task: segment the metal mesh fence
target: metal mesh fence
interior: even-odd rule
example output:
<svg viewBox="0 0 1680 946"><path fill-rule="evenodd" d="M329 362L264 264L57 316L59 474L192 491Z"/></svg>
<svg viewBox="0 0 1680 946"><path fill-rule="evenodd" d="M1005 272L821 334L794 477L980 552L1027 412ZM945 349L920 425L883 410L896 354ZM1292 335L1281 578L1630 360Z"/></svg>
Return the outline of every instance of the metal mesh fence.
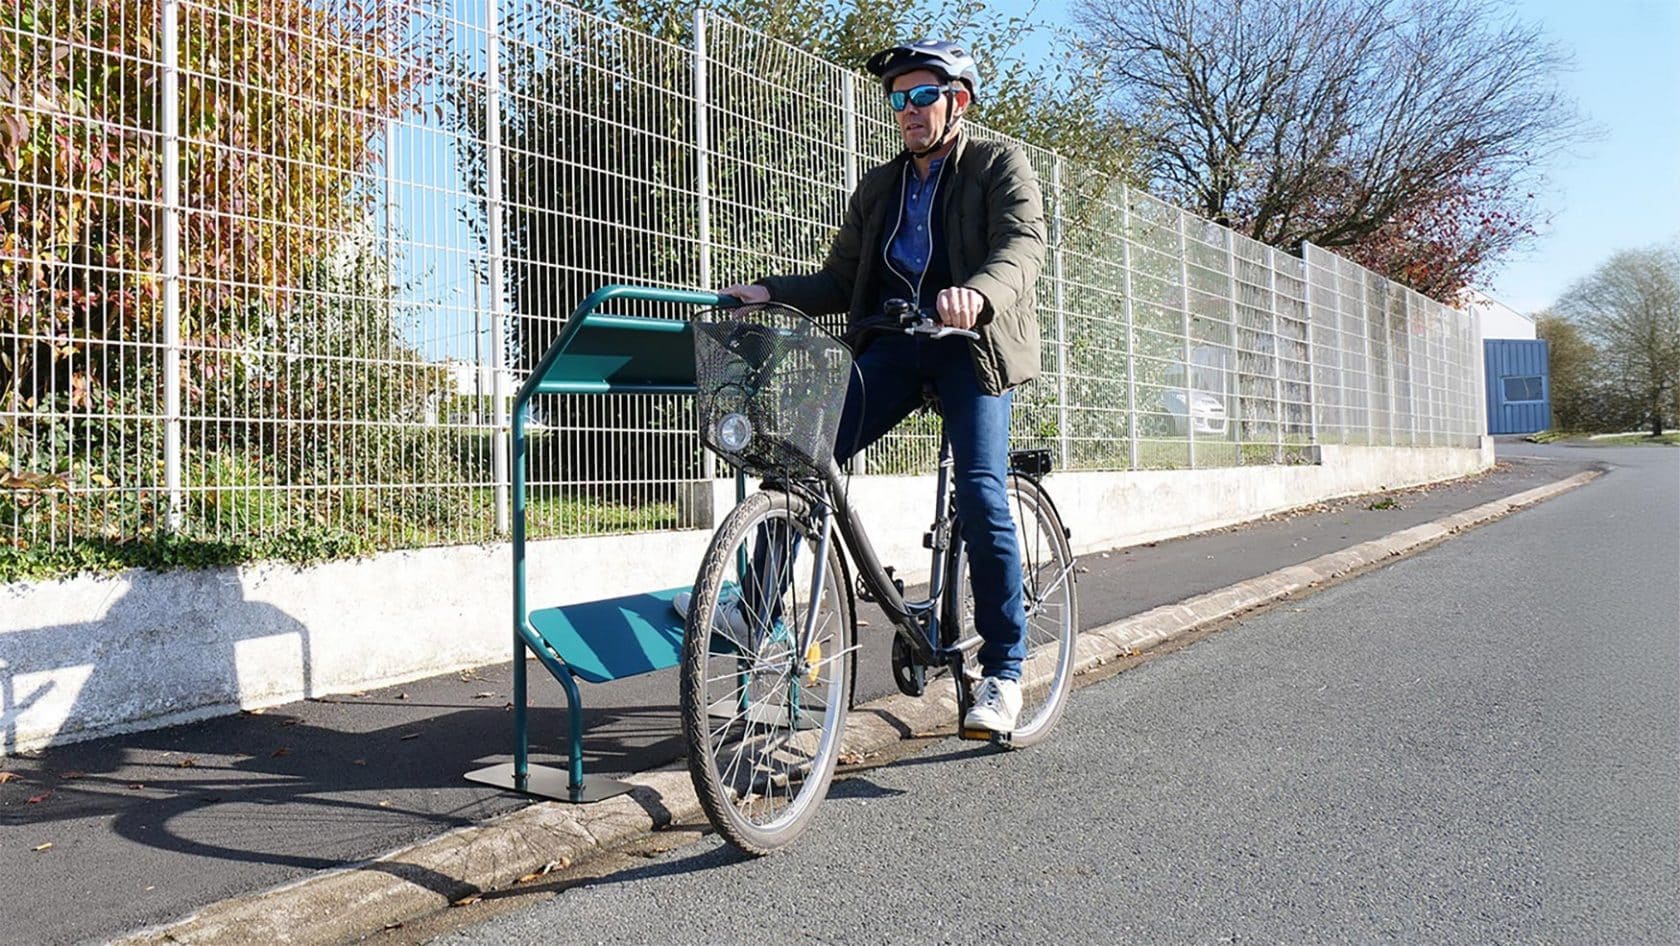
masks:
<svg viewBox="0 0 1680 946"><path fill-rule="evenodd" d="M389 547L491 540L507 527L507 415L513 394L580 299L609 281L705 288L819 264L861 172L897 154L898 136L878 89L863 77L714 16L695 19L690 42L668 43L548 0L27 0L0 13L0 294L0 542L19 548L179 534L228 541L289 534L304 542L347 536ZM1044 373L1016 395L1015 440L1055 450L1065 468L1115 470L1298 462L1309 444L1471 445L1479 431L1474 330L1467 318L1313 246L1296 259L1083 169L1077 160L1023 144L1045 193L1051 247L1038 288ZM530 419L531 535L578 535L685 525L684 495L721 470L700 450L687 397L538 397ZM934 461L937 422L918 416L866 453L857 465L872 474L924 471Z"/></svg>

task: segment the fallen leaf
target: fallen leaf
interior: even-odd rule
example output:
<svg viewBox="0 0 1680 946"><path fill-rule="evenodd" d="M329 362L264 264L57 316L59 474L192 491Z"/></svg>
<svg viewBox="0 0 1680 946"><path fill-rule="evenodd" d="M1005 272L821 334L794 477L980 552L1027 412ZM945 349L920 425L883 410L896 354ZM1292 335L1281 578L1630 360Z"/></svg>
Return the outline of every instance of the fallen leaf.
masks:
<svg viewBox="0 0 1680 946"><path fill-rule="evenodd" d="M37 804L43 802L51 797L54 792L48 791L28 798L26 804Z"/></svg>
<svg viewBox="0 0 1680 946"><path fill-rule="evenodd" d="M359 758L352 761L353 765L363 766L367 766L367 760L364 758Z"/></svg>
<svg viewBox="0 0 1680 946"><path fill-rule="evenodd" d="M387 808L392 807L393 803L389 800L382 800L377 803L378 807Z"/></svg>
<svg viewBox="0 0 1680 946"><path fill-rule="evenodd" d="M182 768L191 768L196 767L196 760L192 758L185 758L176 763L176 766Z"/></svg>
<svg viewBox="0 0 1680 946"><path fill-rule="evenodd" d="M126 787L130 790L143 790L145 786L141 783L129 783Z"/></svg>
<svg viewBox="0 0 1680 946"><path fill-rule="evenodd" d="M860 764L864 761L865 757L862 753L852 752L842 752L838 758L839 764L846 765L855 765Z"/></svg>
<svg viewBox="0 0 1680 946"><path fill-rule="evenodd" d="M518 882L523 883L530 882L545 876L557 870L561 870L570 865L570 860L565 857L555 861L548 862L536 871L526 874L519 878Z"/></svg>
<svg viewBox="0 0 1680 946"><path fill-rule="evenodd" d="M450 903L451 907L464 907L479 902L483 895L475 893L458 899Z"/></svg>
<svg viewBox="0 0 1680 946"><path fill-rule="evenodd" d="M21 779L15 773L0 771L0 784L3 784Z"/></svg>
<svg viewBox="0 0 1680 946"><path fill-rule="evenodd" d="M384 925L382 929L386 931L400 929L404 927L404 923L400 921L395 921Z"/></svg>
<svg viewBox="0 0 1680 946"><path fill-rule="evenodd" d="M292 751L289 747L279 747L271 754L271 758L276 758L290 755Z"/></svg>
<svg viewBox="0 0 1680 946"><path fill-rule="evenodd" d="M415 739L419 737L421 733L415 732L403 734L400 738L400 741L407 741Z"/></svg>
<svg viewBox="0 0 1680 946"><path fill-rule="evenodd" d="M256 708L254 709L249 709L241 711L241 715L263 715L268 711L264 708Z"/></svg>
<svg viewBox="0 0 1680 946"><path fill-rule="evenodd" d="M409 700L409 695L405 692L400 692L396 697L396 699L401 700Z"/></svg>
<svg viewBox="0 0 1680 946"><path fill-rule="evenodd" d="M50 849L54 846L52 842L47 842L34 847L32 850L36 852L42 852Z"/></svg>
<svg viewBox="0 0 1680 946"><path fill-rule="evenodd" d="M497 694L489 691L475 693L473 699L484 699L496 697Z"/></svg>

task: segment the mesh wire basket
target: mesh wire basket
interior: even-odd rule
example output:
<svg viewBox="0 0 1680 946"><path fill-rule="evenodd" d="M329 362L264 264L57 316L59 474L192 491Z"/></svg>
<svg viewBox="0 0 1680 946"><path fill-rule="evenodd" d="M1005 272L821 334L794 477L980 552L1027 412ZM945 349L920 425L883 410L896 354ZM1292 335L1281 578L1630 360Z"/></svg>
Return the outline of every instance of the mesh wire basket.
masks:
<svg viewBox="0 0 1680 946"><path fill-rule="evenodd" d="M852 366L850 348L797 310L773 304L718 311L719 321L694 323L698 422L702 441L729 463L757 475L819 475L833 459L835 439Z"/></svg>

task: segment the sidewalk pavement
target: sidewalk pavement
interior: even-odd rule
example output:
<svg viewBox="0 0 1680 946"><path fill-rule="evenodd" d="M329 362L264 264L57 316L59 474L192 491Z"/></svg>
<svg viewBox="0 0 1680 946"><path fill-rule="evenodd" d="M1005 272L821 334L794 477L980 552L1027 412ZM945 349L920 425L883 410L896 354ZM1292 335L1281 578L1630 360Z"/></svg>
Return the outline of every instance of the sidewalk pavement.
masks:
<svg viewBox="0 0 1680 946"><path fill-rule="evenodd" d="M636 783L632 794L588 807L539 802L464 781L464 772L511 759L511 663L366 692L325 697L269 710L0 758L0 925L8 943L340 943L356 938L674 823L693 823L700 815L681 758L675 670L584 688L586 770ZM1081 670L1412 552L1589 480L1599 470L1585 459L1504 456L1487 474L1443 484L1335 501L1211 533L1080 557ZM889 679L885 621L865 610L858 703L847 732L847 752L868 755L908 735L951 728L955 713L950 695L914 700L898 696ZM564 767L565 715L560 687L532 665L532 763Z"/></svg>

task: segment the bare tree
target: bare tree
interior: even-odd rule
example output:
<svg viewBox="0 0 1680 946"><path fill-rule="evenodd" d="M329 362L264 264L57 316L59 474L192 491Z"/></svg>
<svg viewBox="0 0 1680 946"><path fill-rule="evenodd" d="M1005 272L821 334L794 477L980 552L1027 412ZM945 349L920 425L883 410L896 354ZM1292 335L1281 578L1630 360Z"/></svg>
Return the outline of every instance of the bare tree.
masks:
<svg viewBox="0 0 1680 946"><path fill-rule="evenodd" d="M1675 391L1680 388L1680 241L1662 246L1618 252L1587 277L1575 283L1559 301L1555 309L1575 321L1596 346L1606 370L1605 380L1637 400L1654 437L1663 434L1666 411L1673 409Z"/></svg>
<svg viewBox="0 0 1680 946"><path fill-rule="evenodd" d="M1530 237L1539 210L1533 198L1540 164L1586 128L1555 80L1568 58L1534 27L1515 21L1502 5L1481 0L1080 0L1074 14L1120 109L1147 137L1152 186L1199 212L1267 243L1293 249L1304 241L1343 250L1375 269L1438 298L1450 299L1486 264Z"/></svg>

